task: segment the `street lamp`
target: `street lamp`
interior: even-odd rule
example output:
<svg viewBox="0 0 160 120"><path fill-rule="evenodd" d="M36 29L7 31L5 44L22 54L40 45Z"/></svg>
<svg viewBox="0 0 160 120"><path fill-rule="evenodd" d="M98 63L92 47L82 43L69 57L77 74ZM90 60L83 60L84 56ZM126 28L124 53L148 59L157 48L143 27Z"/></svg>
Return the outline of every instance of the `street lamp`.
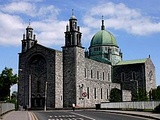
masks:
<svg viewBox="0 0 160 120"><path fill-rule="evenodd" d="M150 94L150 99L151 101L153 97L152 94L152 89L151 87Z"/></svg>
<svg viewBox="0 0 160 120"><path fill-rule="evenodd" d="M45 88L45 102L44 107L44 111L46 111L47 98L47 85L48 83L46 81Z"/></svg>
<svg viewBox="0 0 160 120"><path fill-rule="evenodd" d="M29 76L29 106L27 107L31 108L31 85L32 87L31 80L32 78L30 77L32 77L30 73Z"/></svg>
<svg viewBox="0 0 160 120"><path fill-rule="evenodd" d="M138 80L129 80L135 82L136 82L136 84L137 96L137 97L139 101L139 97L138 84Z"/></svg>

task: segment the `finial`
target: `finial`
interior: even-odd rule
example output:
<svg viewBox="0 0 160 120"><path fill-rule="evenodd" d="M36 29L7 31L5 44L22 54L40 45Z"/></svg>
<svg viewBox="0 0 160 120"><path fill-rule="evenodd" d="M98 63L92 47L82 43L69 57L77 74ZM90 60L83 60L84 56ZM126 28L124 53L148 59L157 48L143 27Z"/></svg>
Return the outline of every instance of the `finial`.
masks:
<svg viewBox="0 0 160 120"><path fill-rule="evenodd" d="M103 14L102 16L102 21L103 19Z"/></svg>
<svg viewBox="0 0 160 120"><path fill-rule="evenodd" d="M74 10L72 8L72 15L70 19L76 19L76 17L74 15Z"/></svg>
<svg viewBox="0 0 160 120"><path fill-rule="evenodd" d="M29 25L30 27L30 23L31 19L29 19Z"/></svg>
<svg viewBox="0 0 160 120"><path fill-rule="evenodd" d="M69 31L69 27L67 23L66 27L66 31Z"/></svg>
<svg viewBox="0 0 160 120"><path fill-rule="evenodd" d="M74 10L72 8L72 17L74 14Z"/></svg>
<svg viewBox="0 0 160 120"><path fill-rule="evenodd" d="M101 30L105 30L104 22L103 15L102 16L102 23Z"/></svg>

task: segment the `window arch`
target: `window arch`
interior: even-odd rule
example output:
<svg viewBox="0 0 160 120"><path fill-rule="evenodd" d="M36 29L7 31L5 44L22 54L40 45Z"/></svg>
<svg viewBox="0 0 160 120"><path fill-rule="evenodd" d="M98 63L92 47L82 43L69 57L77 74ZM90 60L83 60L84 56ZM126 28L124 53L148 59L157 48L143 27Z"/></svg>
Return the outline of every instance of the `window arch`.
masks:
<svg viewBox="0 0 160 120"><path fill-rule="evenodd" d="M123 73L125 72L121 73L121 80L122 82L125 81L125 73Z"/></svg>
<svg viewBox="0 0 160 120"><path fill-rule="evenodd" d="M91 70L91 78L93 78L93 70Z"/></svg>
<svg viewBox="0 0 160 120"><path fill-rule="evenodd" d="M133 71L132 74L132 80L136 80L136 72Z"/></svg>

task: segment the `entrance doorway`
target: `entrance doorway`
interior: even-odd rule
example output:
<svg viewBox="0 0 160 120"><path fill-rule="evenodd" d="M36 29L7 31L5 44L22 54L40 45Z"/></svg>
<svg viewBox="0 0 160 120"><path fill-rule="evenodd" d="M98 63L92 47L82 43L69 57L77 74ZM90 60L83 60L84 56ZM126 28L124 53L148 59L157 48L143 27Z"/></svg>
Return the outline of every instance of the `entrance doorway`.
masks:
<svg viewBox="0 0 160 120"><path fill-rule="evenodd" d="M40 108L44 107L44 101L45 101L44 97L40 98L32 98L31 100L31 104L32 108Z"/></svg>

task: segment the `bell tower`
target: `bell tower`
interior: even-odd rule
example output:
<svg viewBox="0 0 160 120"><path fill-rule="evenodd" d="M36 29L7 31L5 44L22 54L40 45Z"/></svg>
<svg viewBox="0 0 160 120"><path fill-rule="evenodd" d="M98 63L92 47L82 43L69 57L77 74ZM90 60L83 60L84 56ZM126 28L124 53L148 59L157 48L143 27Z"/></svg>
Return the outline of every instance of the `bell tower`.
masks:
<svg viewBox="0 0 160 120"><path fill-rule="evenodd" d="M80 32L80 28L81 27L77 26L77 20L75 16L74 16L72 12L72 15L70 19L69 20L69 27L68 25L66 26L65 39L65 45L66 47L73 46L77 46L81 47L82 46L81 43L81 37L82 33Z"/></svg>
<svg viewBox="0 0 160 120"><path fill-rule="evenodd" d="M79 104L79 97L80 99L81 95L76 93L80 93L79 88L80 85L84 84L84 69L85 65L84 60L84 49L82 46L81 41L81 37L82 33L80 32L80 28L81 27L77 26L77 21L76 17L75 17L72 12L72 15L69 20L69 25L66 26L65 39L65 45L66 46L62 47L63 53L63 103L64 107L68 107L72 105L73 103L75 104Z"/></svg>
<svg viewBox="0 0 160 120"><path fill-rule="evenodd" d="M26 52L26 51L32 47L33 45L37 43L36 37L35 33L33 36L33 29L30 25L30 22L28 26L26 29L26 34L23 34L22 47L22 53Z"/></svg>

